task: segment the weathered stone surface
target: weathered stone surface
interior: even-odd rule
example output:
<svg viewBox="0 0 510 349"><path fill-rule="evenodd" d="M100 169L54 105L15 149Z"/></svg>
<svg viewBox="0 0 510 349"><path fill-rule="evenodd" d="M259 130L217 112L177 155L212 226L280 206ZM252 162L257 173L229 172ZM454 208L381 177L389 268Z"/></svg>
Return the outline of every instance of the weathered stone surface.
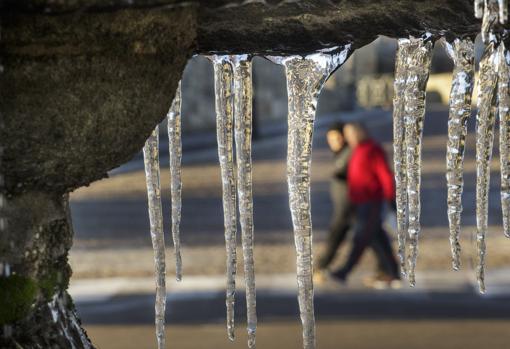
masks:
<svg viewBox="0 0 510 349"><path fill-rule="evenodd" d="M194 48L196 28L194 7L175 9L130 9L101 13L78 13L59 15L10 14L2 17L1 53L4 70L0 82L0 109L4 118L5 127L0 139L5 140L5 150L2 167L8 193L15 193L33 190L63 193L105 176L106 171L125 162L140 149L151 130L165 115L186 62Z"/></svg>
<svg viewBox="0 0 510 349"><path fill-rule="evenodd" d="M433 34L442 34L456 36L475 35L479 32L480 22L473 17L473 0L461 0L457 1L441 0L418 1L414 0L360 0L356 1L344 0L304 0L288 2L280 0L257 1L247 2L240 0L201 0L195 1L171 0L135 0L131 1L119 0L36 0L24 2L11 0L4 3L4 8L19 11L48 11L52 13L75 11L96 12L129 7L136 8L163 5L175 8L184 4L198 7L198 52L301 53L353 41L356 48L371 42L378 35L386 35L392 37L401 37L409 35L420 35L427 30Z"/></svg>
<svg viewBox="0 0 510 349"><path fill-rule="evenodd" d="M8 228L0 237L0 263L10 264L17 277L2 279L5 293L17 287L26 291L16 298L16 307L0 306L0 318L14 326L13 336L6 339L0 325L0 347L85 347L86 336L74 314L74 307L65 290L71 273L66 258L72 242L72 226L69 219L66 193L105 176L107 171L127 161L140 150L149 133L165 116L186 62L192 53L228 52L233 53L276 54L307 53L317 49L353 42L354 47L364 46L378 35L397 37L422 34L427 31L435 35L474 36L481 25L473 16L472 0L332 0L270 1L212 0L189 1L179 0L4 0L0 2L1 38L0 110L3 126L0 130L0 141L4 149L0 171L5 177L5 186L0 190L7 194L7 209L0 213L8 216ZM60 317L54 322L52 310Z"/></svg>
<svg viewBox="0 0 510 349"><path fill-rule="evenodd" d="M0 51L3 71L0 75L0 109L3 126L0 130L0 139L4 148L0 170L5 178L6 209L0 213L7 216L8 228L0 233L0 263L8 263L15 276L0 275L7 294L15 288L26 290L10 307L2 306L13 297L3 297L0 301L0 321L6 320L13 329L12 336L4 336L4 323L0 323L0 347L5 348L53 348L86 347L88 340L74 313L74 306L66 291L71 272L67 262L68 251L72 243L72 227L68 213L67 192L105 176L107 171L127 161L140 150L148 134L165 116L187 60L196 48L196 7L120 9L115 11L82 13L70 12L53 15L3 10L1 14L2 36Z"/></svg>

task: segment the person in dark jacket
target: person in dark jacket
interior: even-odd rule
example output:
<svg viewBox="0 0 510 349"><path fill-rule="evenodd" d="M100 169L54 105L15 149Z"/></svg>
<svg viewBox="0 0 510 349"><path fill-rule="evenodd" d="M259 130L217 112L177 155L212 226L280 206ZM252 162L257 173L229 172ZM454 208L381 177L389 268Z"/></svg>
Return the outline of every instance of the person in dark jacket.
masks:
<svg viewBox="0 0 510 349"><path fill-rule="evenodd" d="M326 271L334 259L338 250L352 226L353 214L353 209L349 197L349 191L347 181L348 168L351 155L351 149L346 143L343 132L344 123L338 122L331 125L326 135L328 144L334 155L334 168L333 177L331 181L330 190L331 199L333 204L333 212L325 250L318 260L314 277L315 283L322 283L325 279ZM378 241L374 241L370 246L374 249L378 262L378 269L375 276L365 281L368 286L377 286L376 283L381 279L386 280L393 272L386 260L387 256L384 252L384 248L378 244ZM382 283L379 287L384 286Z"/></svg>
<svg viewBox="0 0 510 349"><path fill-rule="evenodd" d="M340 281L345 282L349 274L359 261L365 250L369 246L376 247L376 254L380 263L384 263L384 268L387 272L386 278L380 281L385 281L389 284L393 283L397 285L400 278L397 262L388 236L382 227L382 211L385 201L393 207L395 192L393 176L386 159L384 151L378 144L369 138L366 129L360 123L349 123L344 126L344 133L345 139L352 152L347 171L348 196L351 203L354 216L354 230L353 245L347 260L343 266L331 274L335 278Z"/></svg>

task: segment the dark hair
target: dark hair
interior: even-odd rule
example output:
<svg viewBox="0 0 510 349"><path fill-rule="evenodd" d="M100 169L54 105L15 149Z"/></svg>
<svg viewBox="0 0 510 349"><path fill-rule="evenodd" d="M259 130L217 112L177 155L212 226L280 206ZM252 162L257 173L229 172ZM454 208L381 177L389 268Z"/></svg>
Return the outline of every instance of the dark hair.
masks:
<svg viewBox="0 0 510 349"><path fill-rule="evenodd" d="M339 122L335 122L330 125L327 132L334 131L339 132L342 136L343 134L345 124L343 122L337 121Z"/></svg>

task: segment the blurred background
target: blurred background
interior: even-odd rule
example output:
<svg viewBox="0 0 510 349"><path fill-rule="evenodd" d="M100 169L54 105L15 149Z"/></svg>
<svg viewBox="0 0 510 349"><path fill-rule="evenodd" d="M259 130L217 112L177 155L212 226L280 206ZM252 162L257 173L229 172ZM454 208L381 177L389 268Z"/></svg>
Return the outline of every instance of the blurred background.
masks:
<svg viewBox="0 0 510 349"><path fill-rule="evenodd" d="M475 161L474 115L470 118L465 161L462 230L462 270L457 272L451 270L446 199L445 162L448 107L452 65L441 43L436 43L428 89L423 149L422 226L416 288L409 288L406 283L400 290L375 290L364 288L362 280L373 271L374 259L369 250L346 286L329 281L316 286L315 302L319 348L479 348L502 348L508 346L510 318L510 241L504 238L501 225L497 136L492 169L489 217L487 295L479 295L474 277L475 187L476 176ZM238 266L238 286L236 310L237 339L233 344L226 337L224 291L225 256L220 176L216 147L213 70L209 61L201 56L189 61L183 77L183 205L181 230L184 276L181 284L174 281L174 259L170 233L168 142L164 123L160 128L160 152L167 247L167 347L172 348L246 348L244 287L241 257ZM74 272L70 289L89 335L99 348L155 348L153 254L150 239L143 157L140 153L129 162L111 171L110 177L74 192L71 201L75 237L70 259ZM283 68L257 56L253 61L254 106L253 175L255 242L255 260L259 325L257 341L259 348L301 348L301 327L296 295L295 254L285 175L287 98ZM365 123L373 137L383 145L391 163L393 77L396 40L382 37L371 44L356 51L325 85L318 104L312 172L312 214L314 230L314 251L323 250L331 212L329 185L332 169L332 155L326 145L325 134L331 122L356 120ZM334 263L341 263L349 246L345 244ZM482 47L477 44L477 63Z"/></svg>

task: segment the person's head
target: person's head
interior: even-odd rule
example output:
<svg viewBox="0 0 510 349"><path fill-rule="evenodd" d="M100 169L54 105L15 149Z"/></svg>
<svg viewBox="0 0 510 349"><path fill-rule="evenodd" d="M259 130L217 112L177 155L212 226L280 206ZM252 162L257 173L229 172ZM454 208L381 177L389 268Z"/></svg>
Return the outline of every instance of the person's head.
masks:
<svg viewBox="0 0 510 349"><path fill-rule="evenodd" d="M347 123L343 128L345 140L348 145L352 148L356 147L359 144L367 139L368 139L368 133L366 129L363 124L356 122L354 123Z"/></svg>
<svg viewBox="0 0 510 349"><path fill-rule="evenodd" d="M345 145L345 140L343 132L344 124L340 122L334 122L329 128L326 135L327 138L327 142L331 150L336 153L340 151Z"/></svg>

